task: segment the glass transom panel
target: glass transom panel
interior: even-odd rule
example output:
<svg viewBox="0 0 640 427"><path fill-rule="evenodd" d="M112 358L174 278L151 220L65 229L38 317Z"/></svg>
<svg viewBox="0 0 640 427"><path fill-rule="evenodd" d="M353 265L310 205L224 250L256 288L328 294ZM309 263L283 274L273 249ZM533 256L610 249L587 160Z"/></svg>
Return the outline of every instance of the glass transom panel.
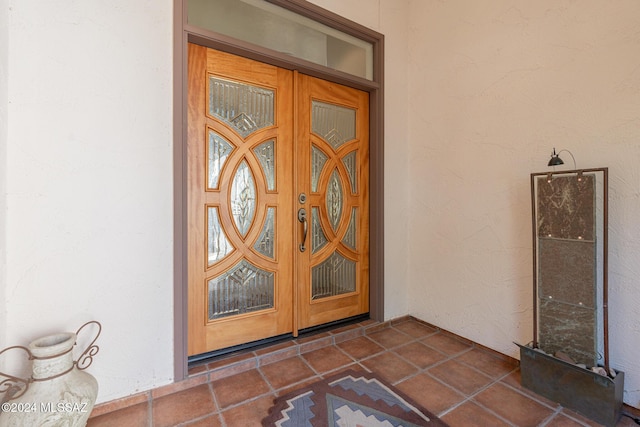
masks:
<svg viewBox="0 0 640 427"><path fill-rule="evenodd" d="M209 81L209 114L228 124L233 128L244 138L256 130L273 125L274 121L274 91L272 90L210 76Z"/></svg>
<svg viewBox="0 0 640 427"><path fill-rule="evenodd" d="M274 307L274 273L263 270L243 259L227 272L208 281L208 318L212 320L267 309Z"/></svg>
<svg viewBox="0 0 640 427"><path fill-rule="evenodd" d="M187 20L190 24L280 52L373 81L373 45L370 43L263 0L187 0Z"/></svg>
<svg viewBox="0 0 640 427"><path fill-rule="evenodd" d="M314 300L344 294L356 291L356 263L344 257L336 251L327 259L320 264L312 268L312 299Z"/></svg>
<svg viewBox="0 0 640 427"><path fill-rule="evenodd" d="M356 138L356 109L343 107L314 100L312 103L312 131L316 134L321 137L336 150L345 143Z"/></svg>
<svg viewBox="0 0 640 427"><path fill-rule="evenodd" d="M231 200L232 214L236 225L241 235L245 237L252 224L255 215L256 205L256 188L254 178L246 159L243 159L239 165L232 182L231 191Z"/></svg>

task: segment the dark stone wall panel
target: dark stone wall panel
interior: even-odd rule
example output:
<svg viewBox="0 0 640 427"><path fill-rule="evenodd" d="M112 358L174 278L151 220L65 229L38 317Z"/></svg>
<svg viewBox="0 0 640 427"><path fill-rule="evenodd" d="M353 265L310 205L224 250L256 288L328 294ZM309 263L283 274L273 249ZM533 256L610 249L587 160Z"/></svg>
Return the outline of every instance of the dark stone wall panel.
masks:
<svg viewBox="0 0 640 427"><path fill-rule="evenodd" d="M578 363L583 363L589 367L597 365L596 344L596 314L595 310L546 299L539 299L539 317L540 321L539 338L539 345L541 349L550 354L561 351L569 355Z"/></svg>
<svg viewBox="0 0 640 427"><path fill-rule="evenodd" d="M555 177L548 183L546 177L539 177L537 183L537 214L538 236L569 239L594 240L595 232L595 175L586 173L579 182L577 175Z"/></svg>
<svg viewBox="0 0 640 427"><path fill-rule="evenodd" d="M540 270L538 276L538 296L543 299L550 299L575 305L594 308L596 304L596 250L595 243L591 241L567 240L540 238L538 242Z"/></svg>

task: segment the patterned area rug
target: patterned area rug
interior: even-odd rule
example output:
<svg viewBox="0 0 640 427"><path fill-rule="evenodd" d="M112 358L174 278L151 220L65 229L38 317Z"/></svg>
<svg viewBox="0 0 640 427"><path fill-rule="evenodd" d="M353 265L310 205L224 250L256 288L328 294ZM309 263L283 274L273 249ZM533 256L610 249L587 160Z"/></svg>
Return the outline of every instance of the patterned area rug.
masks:
<svg viewBox="0 0 640 427"><path fill-rule="evenodd" d="M447 424L375 375L368 372L350 370L312 384L306 387L275 399L274 405L270 410L269 416L262 420L263 426L291 427L311 426L316 427L411 427L415 426L446 427Z"/></svg>

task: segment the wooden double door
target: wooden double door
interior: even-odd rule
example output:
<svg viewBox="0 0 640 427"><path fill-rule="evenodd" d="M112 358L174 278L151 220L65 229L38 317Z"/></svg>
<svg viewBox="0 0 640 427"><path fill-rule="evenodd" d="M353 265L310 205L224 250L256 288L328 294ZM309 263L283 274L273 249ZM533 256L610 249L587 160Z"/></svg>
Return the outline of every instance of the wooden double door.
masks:
<svg viewBox="0 0 640 427"><path fill-rule="evenodd" d="M277 67L191 44L188 53L188 322L188 354L195 355L288 333L365 313L369 311L369 207L368 198L369 118L367 93Z"/></svg>

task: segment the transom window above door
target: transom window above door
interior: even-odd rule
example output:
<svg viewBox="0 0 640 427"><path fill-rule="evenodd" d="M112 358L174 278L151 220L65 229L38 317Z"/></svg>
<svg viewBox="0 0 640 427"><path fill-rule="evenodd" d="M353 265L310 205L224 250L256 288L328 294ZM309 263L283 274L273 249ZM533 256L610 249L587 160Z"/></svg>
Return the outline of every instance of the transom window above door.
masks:
<svg viewBox="0 0 640 427"><path fill-rule="evenodd" d="M305 60L359 77L373 81L373 44L290 11L264 0L187 0L187 23L202 28Z"/></svg>

